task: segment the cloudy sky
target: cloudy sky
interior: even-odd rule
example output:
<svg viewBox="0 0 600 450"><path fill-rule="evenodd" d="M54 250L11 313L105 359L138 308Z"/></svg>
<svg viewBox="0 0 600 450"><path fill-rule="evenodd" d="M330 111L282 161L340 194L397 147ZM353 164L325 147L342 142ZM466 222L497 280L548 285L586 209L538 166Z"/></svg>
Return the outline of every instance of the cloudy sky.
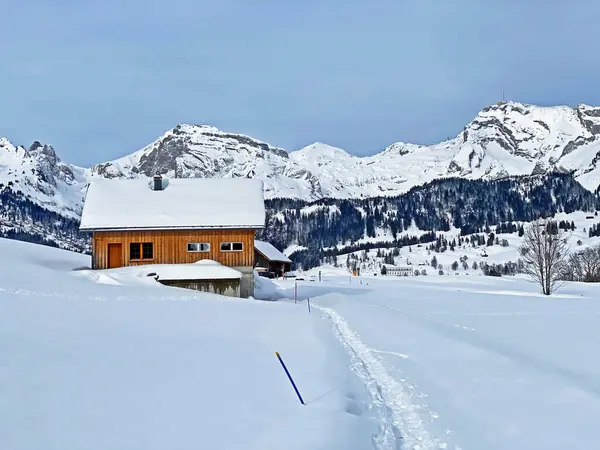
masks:
<svg viewBox="0 0 600 450"><path fill-rule="evenodd" d="M100 0L0 0L0 135L27 146L35 139L53 144L64 161L87 166L136 151L179 123L210 123L228 131L244 133L292 151L319 140L359 155L371 154L396 141L433 143L458 134L481 108L500 99L504 88L507 99L543 105L587 103L600 106L600 39L597 29L600 6L599 1L517 0L492 1L472 0L217 0Z"/></svg>

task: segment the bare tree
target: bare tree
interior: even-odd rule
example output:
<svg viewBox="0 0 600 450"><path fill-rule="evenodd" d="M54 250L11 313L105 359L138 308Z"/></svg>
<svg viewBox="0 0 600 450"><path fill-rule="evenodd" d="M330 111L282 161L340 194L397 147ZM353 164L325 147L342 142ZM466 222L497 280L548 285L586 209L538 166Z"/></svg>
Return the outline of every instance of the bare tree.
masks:
<svg viewBox="0 0 600 450"><path fill-rule="evenodd" d="M600 247L589 247L579 253L580 264L582 269L580 281L589 282L596 282L600 281Z"/></svg>
<svg viewBox="0 0 600 450"><path fill-rule="evenodd" d="M590 247L583 250L571 254L568 262L563 273L563 278L570 281L591 282L600 282L600 246Z"/></svg>
<svg viewBox="0 0 600 450"><path fill-rule="evenodd" d="M545 219L540 219L530 224L525 231L522 244L519 248L519 252L523 259L524 265L524 272L541 285L543 294L549 295L561 286L560 279L567 261L569 249L567 237L565 231L558 228L555 222Z"/></svg>

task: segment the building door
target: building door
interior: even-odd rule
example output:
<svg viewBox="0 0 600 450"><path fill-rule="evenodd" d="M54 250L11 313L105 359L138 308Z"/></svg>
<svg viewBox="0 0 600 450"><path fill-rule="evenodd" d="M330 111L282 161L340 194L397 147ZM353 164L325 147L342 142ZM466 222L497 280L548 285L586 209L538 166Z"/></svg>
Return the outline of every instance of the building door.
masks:
<svg viewBox="0 0 600 450"><path fill-rule="evenodd" d="M108 244L108 268L117 268L123 266L122 259L122 246L119 242L118 244Z"/></svg>

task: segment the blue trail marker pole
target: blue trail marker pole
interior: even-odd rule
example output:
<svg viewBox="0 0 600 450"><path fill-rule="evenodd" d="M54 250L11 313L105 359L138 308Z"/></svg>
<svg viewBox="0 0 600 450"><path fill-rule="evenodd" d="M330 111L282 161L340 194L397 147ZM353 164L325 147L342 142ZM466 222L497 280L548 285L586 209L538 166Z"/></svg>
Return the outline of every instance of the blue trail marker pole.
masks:
<svg viewBox="0 0 600 450"><path fill-rule="evenodd" d="M278 352L275 352L276 355L283 368L295 391L302 405L306 405L305 404L293 380L288 370Z"/></svg>
<svg viewBox="0 0 600 450"><path fill-rule="evenodd" d="M311 312L310 309L310 298L307 298L308 310L309 314Z"/></svg>

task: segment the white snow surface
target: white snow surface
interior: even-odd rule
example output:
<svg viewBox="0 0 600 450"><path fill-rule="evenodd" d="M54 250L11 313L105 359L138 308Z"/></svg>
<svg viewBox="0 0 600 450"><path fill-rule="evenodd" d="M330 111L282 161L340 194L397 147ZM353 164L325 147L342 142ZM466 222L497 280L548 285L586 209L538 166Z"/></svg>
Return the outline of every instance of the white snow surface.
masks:
<svg viewBox="0 0 600 450"><path fill-rule="evenodd" d="M288 302L269 302L231 298L162 286L151 278L121 275L114 278L105 271L76 270L89 264L89 257L47 247L0 239L0 442L2 450L33 449L60 450L151 449L252 449L283 448L295 450L328 449L338 450L371 448L372 436L377 433L377 423L370 415L366 391L360 380L346 369L348 359L318 314L309 314L305 307ZM302 406L273 352L279 351L307 404Z"/></svg>
<svg viewBox="0 0 600 450"><path fill-rule="evenodd" d="M258 240L254 240L254 245L257 250L270 260L273 261L291 263L291 260L271 244L268 242Z"/></svg>
<svg viewBox="0 0 600 450"><path fill-rule="evenodd" d="M280 290L278 286L271 280L267 278L259 276L255 270L253 274L254 278L254 298L261 300L275 301L283 298L284 294Z"/></svg>
<svg viewBox="0 0 600 450"><path fill-rule="evenodd" d="M414 278L354 277L329 275L326 268L318 268L308 273L324 272L323 282L297 282L299 303L305 303L309 297L313 309L321 312L351 359L350 367L365 383L380 424L374 447L378 449L443 449L530 450L595 449L600 439L600 363L595 356L600 335L600 303L595 285L571 283L553 297L544 297L537 286L520 277L495 278L480 276L431 276ZM294 281L277 281L282 291L293 297Z"/></svg>
<svg viewBox="0 0 600 450"><path fill-rule="evenodd" d="M595 356L600 335L600 305L595 284L569 283L553 297L542 296L538 286L520 277L489 278L480 275L401 277L351 277L339 269L317 268L306 274L322 272L322 281L260 280L260 291L274 300L286 296L289 300L266 302L230 298L165 287L142 274L87 270L88 257L47 247L0 239L0 348L3 356L0 374L0 434L3 448L10 450L23 448L68 449L143 448L147 449L246 448L420 450L449 449L524 450L595 449L600 439L600 363ZM307 404L301 407L273 352L280 351Z"/></svg>
<svg viewBox="0 0 600 450"><path fill-rule="evenodd" d="M99 271L94 271L113 277L132 277L146 277L150 274L157 274L160 280L204 280L227 279L241 279L242 273L230 267L224 266L218 262L211 260L201 260L197 262L188 264L157 264L139 265Z"/></svg>
<svg viewBox="0 0 600 450"><path fill-rule="evenodd" d="M286 256L289 256L296 252L304 250L308 249L306 248L308 247L297 245L299 244L292 244L288 246L283 252Z"/></svg>
<svg viewBox="0 0 600 450"><path fill-rule="evenodd" d="M262 181L254 179L171 179L163 190L153 190L146 179L93 179L88 189L82 215L80 229L84 230L103 229L149 229L182 228L189 229L212 228L264 228L265 214Z"/></svg>

